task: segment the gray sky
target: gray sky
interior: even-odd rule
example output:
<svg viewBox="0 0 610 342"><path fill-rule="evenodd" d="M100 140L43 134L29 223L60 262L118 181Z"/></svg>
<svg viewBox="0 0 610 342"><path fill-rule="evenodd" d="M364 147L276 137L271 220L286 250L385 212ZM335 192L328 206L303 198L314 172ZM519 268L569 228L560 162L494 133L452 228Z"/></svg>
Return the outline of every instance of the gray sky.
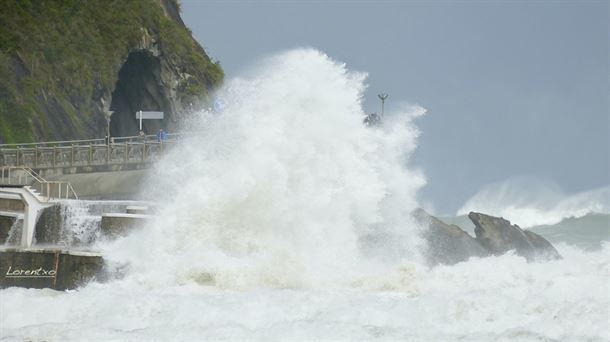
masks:
<svg viewBox="0 0 610 342"><path fill-rule="evenodd" d="M417 122L423 132L414 162L425 171L429 183L422 192L423 199L434 203L438 213L452 213L484 185L514 176L533 176L556 182L569 193L610 185L610 67L610 14L608 1L425 1L380 1L289 2L211 1L182 0L182 16L195 37L212 57L220 61L228 77L237 75L253 61L278 51L303 46L318 48L335 59L347 63L347 68L369 72L365 109L370 112L378 110L377 92L389 92L388 106L402 102L422 105L429 113Z"/></svg>

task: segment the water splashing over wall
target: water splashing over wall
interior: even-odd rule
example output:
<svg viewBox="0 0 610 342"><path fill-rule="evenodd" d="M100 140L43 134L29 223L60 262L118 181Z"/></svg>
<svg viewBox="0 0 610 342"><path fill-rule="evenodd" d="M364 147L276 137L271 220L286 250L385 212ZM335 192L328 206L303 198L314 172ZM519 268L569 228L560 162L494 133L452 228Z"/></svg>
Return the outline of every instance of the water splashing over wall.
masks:
<svg viewBox="0 0 610 342"><path fill-rule="evenodd" d="M416 192L424 183L422 175L405 167L418 134L411 121L425 110L416 107L388 115L384 125L374 129L366 128L362 122L365 116L361 104L366 74L350 71L317 50L306 49L290 51L269 59L247 77L233 80L217 95L227 103L223 113L203 112L187 125L200 133L185 140L158 163L150 180L149 197L162 202L160 217L154 225L119 242L114 248L132 253L115 253L138 267L141 272L154 272L157 282L159 268L171 283L212 277L217 284L230 287L253 286L292 287L342 283L378 267L373 259L390 259L395 263L416 257L417 233L408 213L417 206Z"/></svg>

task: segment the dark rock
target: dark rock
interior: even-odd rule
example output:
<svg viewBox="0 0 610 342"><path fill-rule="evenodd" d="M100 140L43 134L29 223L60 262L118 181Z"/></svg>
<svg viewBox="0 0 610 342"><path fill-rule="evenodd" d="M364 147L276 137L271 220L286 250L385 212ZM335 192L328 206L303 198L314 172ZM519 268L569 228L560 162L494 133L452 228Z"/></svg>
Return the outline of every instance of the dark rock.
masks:
<svg viewBox="0 0 610 342"><path fill-rule="evenodd" d="M562 259L561 255L558 252L550 242L541 236L529 230L525 230L524 232L536 250L539 257L550 260L558 259Z"/></svg>
<svg viewBox="0 0 610 342"><path fill-rule="evenodd" d="M427 227L421 236L425 239L426 243L423 253L426 260L429 265L445 264L450 265L467 260L471 257L481 257L488 256L489 252L484 248L472 237L456 225L450 225L445 223L421 209L418 209L413 212L413 217L421 224Z"/></svg>
<svg viewBox="0 0 610 342"><path fill-rule="evenodd" d="M542 237L532 232L522 230L519 226L511 224L508 220L479 213L471 212L468 216L475 225L476 240L493 255L500 255L512 250L517 254L524 257L529 261L556 259L560 259L561 257L554 247L546 240Z"/></svg>

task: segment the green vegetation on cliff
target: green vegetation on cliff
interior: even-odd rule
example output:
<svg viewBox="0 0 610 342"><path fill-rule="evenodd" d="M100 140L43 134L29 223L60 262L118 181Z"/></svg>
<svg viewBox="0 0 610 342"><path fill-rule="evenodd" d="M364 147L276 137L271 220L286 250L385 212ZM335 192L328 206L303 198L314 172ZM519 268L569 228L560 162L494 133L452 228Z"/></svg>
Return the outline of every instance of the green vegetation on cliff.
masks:
<svg viewBox="0 0 610 342"><path fill-rule="evenodd" d="M183 88L184 96L207 96L208 92L222 83L224 75L218 62L214 63L193 39L189 30L169 12L180 10L176 0L56 0L5 0L0 11L0 142L8 143L47 139L88 138L104 129L105 123L100 99L107 97L114 87L120 69L130 52L138 47L145 36L153 36L161 55L176 62L182 72L193 75Z"/></svg>

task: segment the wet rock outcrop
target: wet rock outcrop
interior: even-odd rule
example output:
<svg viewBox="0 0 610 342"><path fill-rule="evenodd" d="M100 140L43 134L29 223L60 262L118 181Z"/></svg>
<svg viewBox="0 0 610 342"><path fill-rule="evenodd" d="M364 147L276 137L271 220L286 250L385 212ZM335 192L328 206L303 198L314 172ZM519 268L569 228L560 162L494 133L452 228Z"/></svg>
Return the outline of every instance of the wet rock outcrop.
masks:
<svg viewBox="0 0 610 342"><path fill-rule="evenodd" d="M532 261L542 259L560 259L561 257L555 248L545 239L541 236L532 232L523 230L517 225L512 225L508 220L479 213L471 212L468 216L475 225L476 240L493 255L500 255L512 250L517 254L525 257L528 261Z"/></svg>
<svg viewBox="0 0 610 342"><path fill-rule="evenodd" d="M471 212L468 216L475 225L475 233L476 237L472 237L458 226L445 223L421 209L413 211L413 217L425 228L421 235L426 243L422 252L428 264L432 266L439 264L450 265L467 260L472 257L483 257L491 255L501 255L513 250L518 255L525 257L529 261L538 261L560 259L561 257L552 244L538 234L522 229L518 225L513 225L505 219L479 213Z"/></svg>
<svg viewBox="0 0 610 342"><path fill-rule="evenodd" d="M428 227L422 234L426 242L423 252L425 258L430 265L443 264L453 264L467 260L472 256L480 257L489 256L489 251L482 246L472 237L456 225L447 224L435 217L430 215L420 208L413 213L414 218L423 226Z"/></svg>

